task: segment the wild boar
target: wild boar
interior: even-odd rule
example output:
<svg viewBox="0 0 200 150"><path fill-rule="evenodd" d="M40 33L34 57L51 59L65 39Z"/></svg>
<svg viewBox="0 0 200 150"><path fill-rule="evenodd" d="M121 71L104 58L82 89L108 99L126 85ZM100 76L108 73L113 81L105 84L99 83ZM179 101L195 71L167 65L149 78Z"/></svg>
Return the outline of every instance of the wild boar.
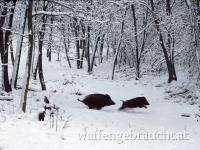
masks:
<svg viewBox="0 0 200 150"><path fill-rule="evenodd" d="M48 98L45 96L44 97L44 102L45 104L49 104L50 103Z"/></svg>
<svg viewBox="0 0 200 150"><path fill-rule="evenodd" d="M82 100L79 100L78 98L78 100L82 102L86 105L87 105L89 109L96 109L100 110L101 108L106 106L115 105L115 103L108 94L91 94L87 96Z"/></svg>
<svg viewBox="0 0 200 150"><path fill-rule="evenodd" d="M141 108L145 107L143 108L147 108L146 104L147 105L150 105L148 101L147 101L145 97L137 97L126 101L122 101L122 106L118 109L121 110L127 108L137 108L137 107Z"/></svg>
<svg viewBox="0 0 200 150"><path fill-rule="evenodd" d="M47 110L51 111L52 107L49 100L45 95L44 97L44 106L45 112Z"/></svg>
<svg viewBox="0 0 200 150"><path fill-rule="evenodd" d="M46 113L45 110L43 110L39 112L38 117L39 122L40 121L44 121Z"/></svg>

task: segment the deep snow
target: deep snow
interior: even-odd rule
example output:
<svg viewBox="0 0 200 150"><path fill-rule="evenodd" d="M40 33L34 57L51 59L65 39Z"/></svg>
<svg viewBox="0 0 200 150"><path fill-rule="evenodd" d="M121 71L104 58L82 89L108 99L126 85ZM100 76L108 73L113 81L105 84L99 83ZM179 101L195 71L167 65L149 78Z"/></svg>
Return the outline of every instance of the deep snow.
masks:
<svg viewBox="0 0 200 150"><path fill-rule="evenodd" d="M146 150L198 150L200 146L199 140L200 138L200 124L195 116L199 111L198 105L189 105L186 103L178 103L173 98L166 98L166 90L172 90L176 87L182 85L181 81L175 82L170 85L163 82L167 78L164 76L157 77L151 76L144 76L144 80L138 81L126 77L121 73L116 73L116 77L113 81L110 79L111 73L111 65L109 62L96 67L92 75L87 74L85 70L78 70L74 68L70 70L66 62L63 57L61 62L53 60L51 63L44 62L45 79L47 86L47 91L41 93L38 81L31 81L31 87L35 92L30 91L28 97L28 110L26 114L23 114L18 111L20 96L20 91L14 91L12 95L15 98L13 102L0 101L0 150L57 150L61 149L80 150L108 150L112 149L119 150L127 150L131 149ZM163 129L168 132L172 132L176 133L185 131L189 135L187 140L126 140L124 136L121 142L119 137L118 140L80 140L80 136L84 135L85 132L92 133L99 130L103 133L112 134L118 133L125 134L131 130L135 133L154 133L161 132ZM108 93L116 103L116 105L103 108L102 110L90 110L76 99L81 99L86 95L92 93ZM37 122L37 114L42 104L42 100L45 95L49 98L51 104L55 104L60 107L58 121L58 131L54 128L50 128L50 120L48 114L44 122ZM117 110L121 104L121 100L126 100L138 96L145 96L151 105L146 109L129 109L122 111ZM181 114L189 114L191 117L182 117Z"/></svg>

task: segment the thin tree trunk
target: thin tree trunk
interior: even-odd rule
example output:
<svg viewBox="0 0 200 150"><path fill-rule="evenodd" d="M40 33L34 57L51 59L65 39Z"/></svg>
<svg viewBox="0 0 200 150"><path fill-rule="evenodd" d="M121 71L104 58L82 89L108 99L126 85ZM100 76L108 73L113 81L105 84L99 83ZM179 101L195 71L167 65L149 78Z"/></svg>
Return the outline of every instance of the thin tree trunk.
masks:
<svg viewBox="0 0 200 150"><path fill-rule="evenodd" d="M105 36L105 35L104 33L101 39L100 46L100 63L104 62L103 61L103 54L104 42L105 38L104 40Z"/></svg>
<svg viewBox="0 0 200 150"><path fill-rule="evenodd" d="M13 18L15 10L16 2L16 0L13 1L13 6L11 10L11 14L9 20L9 34L8 41L10 38L9 46L10 44L10 51L12 64L14 67L14 57L13 50L12 39L10 37L11 33L10 29L11 30L13 22Z"/></svg>
<svg viewBox="0 0 200 150"><path fill-rule="evenodd" d="M136 64L136 79L137 81L140 77L140 67L139 52L139 46L138 41L138 37L137 33L138 35L137 31L138 33L137 26L137 21L135 9L135 7L132 3L131 7L133 15L134 29L135 44L135 49L136 55L135 59L137 60L135 60Z"/></svg>
<svg viewBox="0 0 200 150"><path fill-rule="evenodd" d="M89 74L91 69L90 62L90 26L88 26L87 31L87 43L86 52L86 56L88 67L88 69L87 70Z"/></svg>
<svg viewBox="0 0 200 150"><path fill-rule="evenodd" d="M33 80L36 80L37 75L38 61L38 55L36 55L36 34L38 33L34 32L33 33L33 42L34 40L33 45L33 51L32 58L33 56L32 61L32 68L31 66L32 70L32 76ZM38 5L41 5L39 4L40 2L41 1L36 1L34 7L34 11L37 12ZM34 24L33 27L33 31L36 31L36 28L37 24ZM35 17L34 15L34 22L36 22L37 18L37 14Z"/></svg>
<svg viewBox="0 0 200 150"><path fill-rule="evenodd" d="M81 61L80 68L83 68L83 59L85 54L86 48L86 40L83 40L82 43L83 44L83 48L81 56Z"/></svg>
<svg viewBox="0 0 200 150"><path fill-rule="evenodd" d="M0 20L0 45L1 55L2 67L3 87L6 92L10 92L11 90L11 86L9 82L8 69L8 42L7 44L9 37L9 35L10 31L6 30L5 33L3 28L2 28L5 22L5 20L7 13L7 4L6 2L2 3L4 4L3 12L2 12Z"/></svg>
<svg viewBox="0 0 200 150"><path fill-rule="evenodd" d="M47 53L47 57L48 57L50 62L51 62L51 58L52 44L52 36L53 32L52 34L53 30L53 16L51 16L51 22L50 33L48 46Z"/></svg>
<svg viewBox="0 0 200 150"><path fill-rule="evenodd" d="M64 31L65 30L63 26L62 36L63 34L63 40L65 48L65 52L67 61L70 68L71 68L71 63L68 55L68 51L69 51L67 47L66 39Z"/></svg>
<svg viewBox="0 0 200 150"><path fill-rule="evenodd" d="M168 71L169 78L168 79L168 83L170 83L174 80L177 80L175 71L173 68L173 66L169 58L166 47L164 41L162 33L160 29L159 20L156 18L155 13L155 8L153 0L150 0L151 6L151 11L152 11L155 24L157 31L159 35L159 39L161 47L163 51L167 67Z"/></svg>
<svg viewBox="0 0 200 150"><path fill-rule="evenodd" d="M77 18L74 18L74 27L75 31L76 43L76 57L77 61L76 59L77 63L77 69L80 69L80 40L78 39L79 37L79 26Z"/></svg>
<svg viewBox="0 0 200 150"><path fill-rule="evenodd" d="M12 65L14 68L14 53L12 52L14 52L13 48L13 44L11 39L10 44L10 53Z"/></svg>
<svg viewBox="0 0 200 150"><path fill-rule="evenodd" d="M114 73L117 60L118 55L119 53L122 40L124 31L125 20L127 9L126 7L126 9L123 16L122 15L122 19L121 28L120 35L118 43L115 54L113 62L112 75L112 81L114 78Z"/></svg>
<svg viewBox="0 0 200 150"><path fill-rule="evenodd" d="M3 56L4 50L5 52L4 37L4 32L2 28L4 24L5 20L5 16L7 13L7 8L5 2L4 3L5 7L4 8L2 14L1 12L0 25L0 52L1 56L2 68L2 86L3 90L7 90L5 89L4 74L4 65L3 60L4 62Z"/></svg>
<svg viewBox="0 0 200 150"><path fill-rule="evenodd" d="M92 56L91 65L90 72L94 71L93 70L94 63L96 52L98 48L98 44L100 40L100 30L99 33L98 33L96 41L94 50Z"/></svg>
<svg viewBox="0 0 200 150"><path fill-rule="evenodd" d="M39 51L38 66L38 73L41 86L42 90L46 90L46 87L44 79L43 70L43 66L42 61L43 63L42 59L43 61L42 56L42 52L43 40L42 42L43 39L44 38L40 39L39 40Z"/></svg>
<svg viewBox="0 0 200 150"><path fill-rule="evenodd" d="M166 45L168 46L166 46L168 50L170 53L170 61L172 65L172 71L174 75L172 76L174 76L174 80L177 80L176 71L175 71L174 56L174 52L175 38L173 38L174 35L173 30L171 33L170 29L168 29L167 34L167 43ZM169 18L172 14L171 7L171 0L166 0L166 13Z"/></svg>
<svg viewBox="0 0 200 150"><path fill-rule="evenodd" d="M36 60L36 64L34 69L33 70L33 80L36 80L37 78L38 67L38 63L39 55L36 56L38 57L34 60Z"/></svg>
<svg viewBox="0 0 200 150"><path fill-rule="evenodd" d="M200 80L200 18L199 20L200 16L200 4L199 0L187 0L188 2L189 9L190 13L191 23L192 35L193 33L192 38L192 45L195 52L197 63L196 69L197 69L199 73L198 74L198 78L196 79ZM198 82L197 84L199 84Z"/></svg>
<svg viewBox="0 0 200 150"><path fill-rule="evenodd" d="M143 25L142 25L144 28L143 34L142 38L139 38L138 35L138 26L137 21L136 10L134 4L132 4L131 7L133 17L134 29L135 46L135 58L134 62L135 60L136 74L136 80L137 80L141 77L140 73L141 75L141 68L140 63L141 65L141 60L144 50L146 38L147 35L146 34L147 19L148 11L147 11L145 16L143 18ZM141 39L142 42L138 42L140 41L137 39ZM141 43L141 46L139 46L139 43ZM131 53L134 55L134 52Z"/></svg>
<svg viewBox="0 0 200 150"><path fill-rule="evenodd" d="M108 41L107 43L107 47L106 56L107 61L109 57L109 52L110 46Z"/></svg>
<svg viewBox="0 0 200 150"><path fill-rule="evenodd" d="M22 8L21 17L22 19L20 27L20 32L18 36L17 46L16 51L15 57L13 70L12 75L12 80L11 85L12 83L12 89L15 88L15 90L17 86L18 76L19 68L21 56L22 47L23 43L23 37L25 29L27 14L28 11L26 7L27 7L24 1L24 8Z"/></svg>
<svg viewBox="0 0 200 150"><path fill-rule="evenodd" d="M82 21L81 24L82 34L84 35L84 39L81 40L82 53L81 56L80 68L83 68L83 61L86 50L86 40L85 38L86 36L85 26Z"/></svg>
<svg viewBox="0 0 200 150"><path fill-rule="evenodd" d="M42 18L42 24L41 31L39 31L39 41L38 45L39 43L38 60L38 73L41 86L42 90L46 90L46 87L44 79L43 68L43 58L42 60L43 52L43 40L45 35L46 25L45 25L47 21L47 19L45 15L43 15ZM48 2L45 6L45 2L47 1L43 1L43 10L44 12L47 8L48 6Z"/></svg>
<svg viewBox="0 0 200 150"><path fill-rule="evenodd" d="M33 38L32 17L32 9L33 1L31 0L29 0L28 9L28 34L29 46L27 58L26 68L24 80L24 86L23 86L21 102L22 106L22 111L25 112L26 112L27 98L28 91L30 79L31 71L32 58L33 44Z"/></svg>

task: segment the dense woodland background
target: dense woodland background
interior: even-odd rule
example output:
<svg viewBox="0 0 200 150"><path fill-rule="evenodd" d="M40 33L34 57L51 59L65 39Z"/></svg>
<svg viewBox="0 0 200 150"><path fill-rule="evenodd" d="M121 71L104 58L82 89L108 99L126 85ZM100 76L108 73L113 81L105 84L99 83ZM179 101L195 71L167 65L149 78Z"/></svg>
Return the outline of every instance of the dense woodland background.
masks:
<svg viewBox="0 0 200 150"><path fill-rule="evenodd" d="M168 83L180 79L176 72L180 68L186 71L189 78L195 81L199 87L200 69L200 0L67 0L63 1L51 0L15 0L11 1L7 0L0 0L0 39L1 69L0 90L7 92L22 89L22 96L21 100L22 106L22 110L26 112L26 104L29 85L30 80L39 80L41 84L41 89L46 91L45 75L43 72L43 58L47 57L50 64L52 59L56 59L59 61L61 56L65 57L70 68L84 69L90 74L94 73L92 68L108 61L112 61L112 67L110 70L112 80L115 76L115 71L122 67L127 67L134 70L133 77L137 80L143 80L143 74L153 74L157 76L162 73L168 74ZM19 72L24 72L24 85L18 85ZM26 68L23 70L19 70L22 59L26 59ZM26 57L21 56L22 50L27 53Z"/></svg>

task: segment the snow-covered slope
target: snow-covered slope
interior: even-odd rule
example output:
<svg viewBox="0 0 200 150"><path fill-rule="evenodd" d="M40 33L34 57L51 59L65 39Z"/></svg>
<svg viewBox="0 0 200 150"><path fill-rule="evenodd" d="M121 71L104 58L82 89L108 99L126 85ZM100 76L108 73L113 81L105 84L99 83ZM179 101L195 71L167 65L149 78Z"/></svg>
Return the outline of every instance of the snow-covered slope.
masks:
<svg viewBox="0 0 200 150"><path fill-rule="evenodd" d="M88 75L85 70L78 70L74 68L70 69L65 61L60 62L54 61L51 63L44 62L45 79L47 86L47 91L41 93L38 81L32 81L31 87L35 92L30 91L28 101L28 110L26 114L16 113L18 109L18 105L20 98L20 92L16 90L14 94L15 102L0 102L0 150L58 150L62 149L79 150L108 150L112 149L119 150L130 150L134 149L143 150L197 150L200 146L199 142L200 136L200 125L195 116L199 111L197 105L190 105L183 103L175 103L173 99L165 100L165 91L166 87L155 86L162 82L164 77L149 77L139 81L135 81L134 79L128 80L121 79L120 73L116 74L116 80L110 80L110 63L102 65L96 68L93 75ZM102 110L90 110L76 99L81 99L86 95L92 93L108 93L116 103L116 105L103 108ZM37 114L42 104L43 98L45 95L49 98L50 102L60 107L57 124L58 127L50 128L50 116L47 114L44 122L37 122ZM151 105L146 109L127 109L123 111L118 110L121 104L121 100L126 100L138 96L145 96ZM181 140L167 139L171 132L176 134L176 138L179 133L186 133L186 138ZM151 139L151 135L165 132L166 139ZM182 117L181 114L189 114L191 117Z"/></svg>

